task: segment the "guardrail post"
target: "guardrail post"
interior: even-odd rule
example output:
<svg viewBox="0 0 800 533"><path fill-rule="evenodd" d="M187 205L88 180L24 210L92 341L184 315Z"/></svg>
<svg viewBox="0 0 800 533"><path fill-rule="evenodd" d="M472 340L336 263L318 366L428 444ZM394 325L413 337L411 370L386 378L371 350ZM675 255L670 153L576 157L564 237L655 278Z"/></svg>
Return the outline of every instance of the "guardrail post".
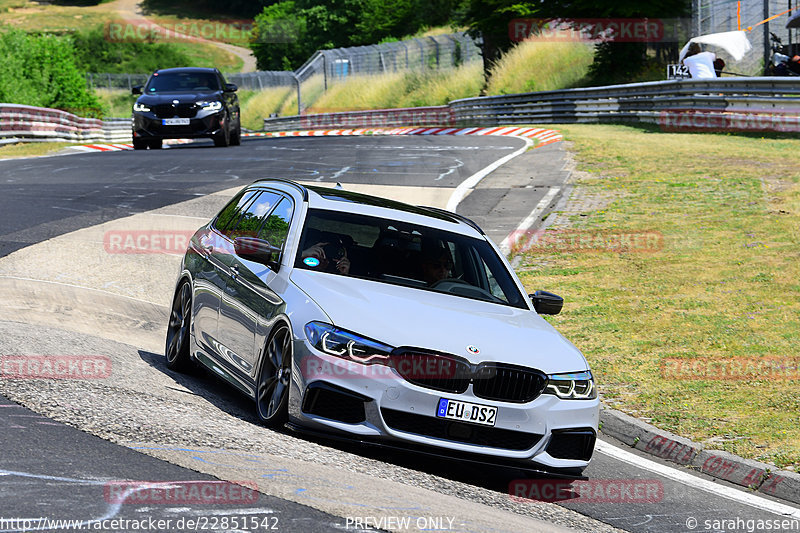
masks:
<svg viewBox="0 0 800 533"><path fill-rule="evenodd" d="M298 117L301 113L301 89L300 80L298 76L294 73L291 73L296 83L297 99L297 105L298 111L297 110Z"/></svg>
<svg viewBox="0 0 800 533"><path fill-rule="evenodd" d="M433 41L435 49L436 66L438 70L440 63L440 47L438 41L432 36L428 37Z"/></svg>

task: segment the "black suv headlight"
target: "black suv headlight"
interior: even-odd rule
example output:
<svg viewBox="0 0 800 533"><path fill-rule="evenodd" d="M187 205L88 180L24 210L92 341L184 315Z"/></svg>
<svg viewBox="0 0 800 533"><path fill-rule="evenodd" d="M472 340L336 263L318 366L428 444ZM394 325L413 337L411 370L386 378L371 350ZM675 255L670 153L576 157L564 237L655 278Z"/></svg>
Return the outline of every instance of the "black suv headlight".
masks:
<svg viewBox="0 0 800 533"><path fill-rule="evenodd" d="M314 347L324 353L363 364L376 364L389 365L392 347L356 334L322 322L311 322L305 325L306 336Z"/></svg>
<svg viewBox="0 0 800 533"><path fill-rule="evenodd" d="M147 112L151 111L150 107L147 106L147 105L137 102L133 104L133 111L136 112Z"/></svg>
<svg viewBox="0 0 800 533"><path fill-rule="evenodd" d="M554 374L548 375L548 382L543 392L547 394L552 394L562 399L595 399L597 394L592 374L589 370L581 372L573 373Z"/></svg>
<svg viewBox="0 0 800 533"><path fill-rule="evenodd" d="M221 101L199 101L195 104L199 107L204 111L218 111L222 109L223 105Z"/></svg>

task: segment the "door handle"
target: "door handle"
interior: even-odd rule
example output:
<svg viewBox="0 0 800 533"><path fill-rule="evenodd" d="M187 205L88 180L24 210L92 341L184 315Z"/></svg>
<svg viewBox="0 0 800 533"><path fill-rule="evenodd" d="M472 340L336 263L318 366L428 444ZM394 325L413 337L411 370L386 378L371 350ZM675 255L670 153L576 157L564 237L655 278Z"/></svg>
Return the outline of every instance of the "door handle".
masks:
<svg viewBox="0 0 800 533"><path fill-rule="evenodd" d="M232 279L237 280L237 279L239 275L239 270L237 266L234 265L230 267L230 270Z"/></svg>

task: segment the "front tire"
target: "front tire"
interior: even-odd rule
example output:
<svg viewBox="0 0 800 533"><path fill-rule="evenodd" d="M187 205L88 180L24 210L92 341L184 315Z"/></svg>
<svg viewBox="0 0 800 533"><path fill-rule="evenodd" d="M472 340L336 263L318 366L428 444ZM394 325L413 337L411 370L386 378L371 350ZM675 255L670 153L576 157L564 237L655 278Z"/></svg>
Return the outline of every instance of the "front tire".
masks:
<svg viewBox="0 0 800 533"><path fill-rule="evenodd" d="M226 120L224 125L223 125L218 133L213 137L214 145L217 147L226 147L230 145L231 141L231 132L228 125L230 121Z"/></svg>
<svg viewBox="0 0 800 533"><path fill-rule="evenodd" d="M264 425L273 428L281 427L288 419L288 396L291 379L291 369L292 355L291 334L289 328L286 324L281 324L272 332L265 347L259 374L256 398L257 414Z"/></svg>
<svg viewBox="0 0 800 533"><path fill-rule="evenodd" d="M133 146L134 150L145 150L148 146L148 142L145 140L133 138Z"/></svg>
<svg viewBox="0 0 800 533"><path fill-rule="evenodd" d="M233 146L239 146L241 143L241 126L237 126L236 130L231 134L230 143Z"/></svg>
<svg viewBox="0 0 800 533"><path fill-rule="evenodd" d="M176 291L171 310L167 333L165 350L166 364L169 369L180 372L186 371L191 366L190 353L191 294L191 288L188 282L184 281Z"/></svg>

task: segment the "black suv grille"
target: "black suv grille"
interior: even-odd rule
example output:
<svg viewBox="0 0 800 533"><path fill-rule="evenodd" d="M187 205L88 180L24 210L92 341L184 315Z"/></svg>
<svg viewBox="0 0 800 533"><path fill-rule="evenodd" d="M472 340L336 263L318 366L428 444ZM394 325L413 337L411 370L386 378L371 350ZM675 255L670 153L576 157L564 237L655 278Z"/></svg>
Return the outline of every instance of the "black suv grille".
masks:
<svg viewBox="0 0 800 533"><path fill-rule="evenodd" d="M473 393L478 397L491 400L521 403L532 401L542 393L547 382L546 374L533 370L500 363L483 363L479 367L473 379Z"/></svg>
<svg viewBox="0 0 800 533"><path fill-rule="evenodd" d="M157 117L162 118L170 118L174 117L185 118L192 118L196 116L197 108L194 103L188 104L180 103L182 104L161 104L154 106L153 110Z"/></svg>
<svg viewBox="0 0 800 533"><path fill-rule="evenodd" d="M560 459L582 460L586 461L590 460L593 453L596 437L595 432L589 428L578 430L567 430L563 431L555 430L549 443L546 450L548 454L555 458Z"/></svg>
<svg viewBox="0 0 800 533"><path fill-rule="evenodd" d="M409 413L386 408L382 408L381 413L386 424L393 429L410 433L457 442L511 450L526 450L532 448L543 437L540 435L496 428L481 426L427 416Z"/></svg>

